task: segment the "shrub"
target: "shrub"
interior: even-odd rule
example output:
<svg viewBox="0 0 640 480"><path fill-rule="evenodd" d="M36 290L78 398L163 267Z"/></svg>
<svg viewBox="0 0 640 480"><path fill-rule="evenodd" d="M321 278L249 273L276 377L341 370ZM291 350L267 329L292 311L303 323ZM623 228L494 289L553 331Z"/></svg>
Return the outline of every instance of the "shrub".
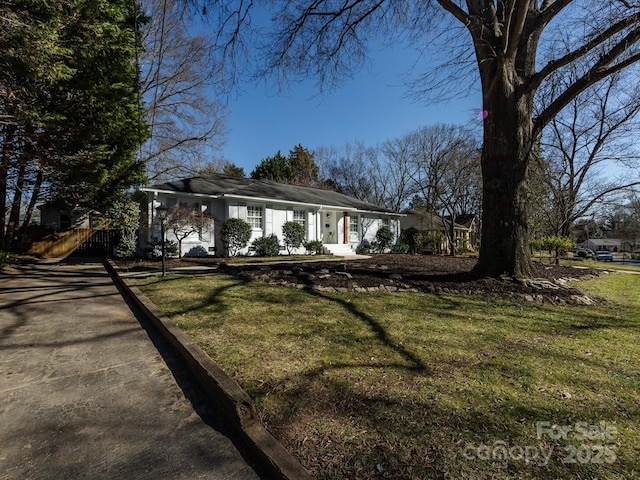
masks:
<svg viewBox="0 0 640 480"><path fill-rule="evenodd" d="M407 254L409 251L409 247L410 246L405 243L399 243L401 244L393 245L391 248L391 253L402 254Z"/></svg>
<svg viewBox="0 0 640 480"><path fill-rule="evenodd" d="M139 225L139 205L126 196L114 201L106 213L110 223L110 228L116 229L119 234L119 240L115 250L116 257L122 259L131 259L135 257L138 252L138 237L137 232Z"/></svg>
<svg viewBox="0 0 640 480"><path fill-rule="evenodd" d="M306 234L305 229L302 225L293 221L289 221L284 224L282 228L283 236L283 241L289 255L291 255L293 249L297 248L301 246L305 239Z"/></svg>
<svg viewBox="0 0 640 480"><path fill-rule="evenodd" d="M383 253L388 250L392 246L395 236L393 232L388 227L382 226L384 227L379 228L375 236L375 240L372 244L373 249L377 253Z"/></svg>
<svg viewBox="0 0 640 480"><path fill-rule="evenodd" d="M313 241L308 241L303 243L304 246L306 250L307 254L311 255L314 254L322 254L323 250L323 245L321 241L319 240L311 240Z"/></svg>
<svg viewBox="0 0 640 480"><path fill-rule="evenodd" d="M12 254L8 251L0 250L0 268L2 268L6 266L11 262L12 258Z"/></svg>
<svg viewBox="0 0 640 480"><path fill-rule="evenodd" d="M160 259L162 255L162 244L161 240L157 239L153 239L145 249L145 256L151 259ZM167 240L165 243L165 251L166 257L174 257L178 256L178 243L175 241L171 241Z"/></svg>
<svg viewBox="0 0 640 480"><path fill-rule="evenodd" d="M413 254L418 253L422 244L423 237L419 230L414 227L410 227L401 231L400 244L404 244L407 246L408 252Z"/></svg>
<svg viewBox="0 0 640 480"><path fill-rule="evenodd" d="M441 251L441 247L444 240L446 236L441 232L434 232L427 234L423 241L422 249L423 253L435 254L439 254Z"/></svg>
<svg viewBox="0 0 640 480"><path fill-rule="evenodd" d="M222 225L220 233L222 242L229 256L236 256L242 248L246 246L250 240L252 232L250 224L243 220L238 218L229 218Z"/></svg>
<svg viewBox="0 0 640 480"><path fill-rule="evenodd" d="M208 256L208 252L207 251L204 247L200 245L196 245L191 248L190 249L184 256L189 257L204 257Z"/></svg>
<svg viewBox="0 0 640 480"><path fill-rule="evenodd" d="M279 256L279 246L278 241L276 236L271 236L258 238L254 240L252 244L254 247L256 256L260 256L264 257L269 256Z"/></svg>
<svg viewBox="0 0 640 480"><path fill-rule="evenodd" d="M366 255L367 254L371 252L371 245L369 241L365 240L363 240L358 246L356 249L356 254Z"/></svg>

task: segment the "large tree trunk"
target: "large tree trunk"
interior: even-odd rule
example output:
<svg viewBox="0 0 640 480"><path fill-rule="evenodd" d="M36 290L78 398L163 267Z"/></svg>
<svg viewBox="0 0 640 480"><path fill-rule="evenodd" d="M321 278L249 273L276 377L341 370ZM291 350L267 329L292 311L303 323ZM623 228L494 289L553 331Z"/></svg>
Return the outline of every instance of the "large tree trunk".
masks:
<svg viewBox="0 0 640 480"><path fill-rule="evenodd" d="M483 98L485 109L484 141L481 160L483 180L483 214L481 247L475 271L479 275L496 277L504 274L519 277L529 277L535 274L528 243L527 208L528 197L526 187L527 171L533 144L532 139L533 123L531 117L533 94L518 97L517 76L513 65L503 63L497 68L483 70Z"/></svg>

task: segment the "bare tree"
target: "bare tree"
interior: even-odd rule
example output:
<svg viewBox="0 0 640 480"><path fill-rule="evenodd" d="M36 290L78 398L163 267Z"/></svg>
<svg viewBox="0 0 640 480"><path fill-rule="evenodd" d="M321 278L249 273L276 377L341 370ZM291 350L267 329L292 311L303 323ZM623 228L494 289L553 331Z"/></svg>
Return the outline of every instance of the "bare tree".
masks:
<svg viewBox="0 0 640 480"><path fill-rule="evenodd" d="M226 108L215 99L222 86L221 74L216 61L211 37L198 32L198 25L185 16L179 0L142 0L144 10L149 14L149 22L145 26L142 39L143 51L140 58L141 88L146 110L146 115L150 128L150 137L140 150L140 156L147 166L147 174L150 180L159 181L182 175L193 175L206 166L224 144L226 113Z"/></svg>
<svg viewBox="0 0 640 480"><path fill-rule="evenodd" d="M443 222L451 247L450 254L455 256L455 222L458 215L472 212L466 209L474 204L473 198L478 196L480 160L478 146L471 132L461 127L450 125L435 125L417 130L411 136L413 147L414 176L415 188L421 195L429 209L434 213L443 217ZM444 221L444 216L448 216L448 223Z"/></svg>
<svg viewBox="0 0 640 480"><path fill-rule="evenodd" d="M378 149L374 147L367 147L361 142L346 142L341 149L334 147L323 147L315 150L314 154L320 168L320 175L324 178L326 183L342 193L376 205L384 206L385 195L380 183L375 179L374 174L379 168Z"/></svg>
<svg viewBox="0 0 640 480"><path fill-rule="evenodd" d="M173 233L178 243L178 254L180 259L182 256L182 243L185 239L194 234L202 235L203 231L212 227L214 223L214 219L208 215L204 214L201 210L182 205L177 205L170 208L167 217L167 229Z"/></svg>
<svg viewBox="0 0 640 480"><path fill-rule="evenodd" d="M265 3L273 8L266 35L242 37L242 25L250 24L252 7L262 2L238 2L230 1L207 1L219 21L216 35L229 57L237 60L253 38L264 39L264 72L279 72L284 79L290 75L313 76L326 85L365 66L369 42L376 40L391 42L409 39L421 49L446 36L457 50L446 55L445 64L468 67L475 58L475 74L479 76L483 102L484 130L482 155L483 201L482 243L476 270L478 274L496 276L505 273L522 277L535 274L528 243L527 199L527 173L533 146L544 127L579 94L611 75L633 66L640 60L640 4L624 0L604 0L598 3L597 15L593 14L594 2L590 0L435 0L418 2L413 0L297 0ZM580 75L556 90L553 99L534 117L533 110L538 89L547 82L557 80L569 68ZM443 74L468 80L468 76L446 69Z"/></svg>
<svg viewBox="0 0 640 480"><path fill-rule="evenodd" d="M640 197L637 192L632 192L618 203L614 205L610 205L608 209L601 214L601 219L604 227L607 231L608 238L617 238L624 241L622 247L623 251L628 249L635 256L637 256L640 239Z"/></svg>
<svg viewBox="0 0 640 480"><path fill-rule="evenodd" d="M410 198L413 194L412 174L413 164L410 157L409 146L401 139L385 141L381 146L366 147L362 141L344 143L342 150L335 147L319 147L314 153L320 167L320 174L324 180L324 184L348 195L389 209L398 212L407 206Z"/></svg>
<svg viewBox="0 0 640 480"><path fill-rule="evenodd" d="M640 184L638 169L640 162L640 153L635 145L635 140L640 132L640 125L637 120L640 108L637 86L632 82L633 89L629 92L624 91L624 85L629 85L628 80L618 74L611 77L574 98L566 108L553 118L543 133L542 148L548 171L544 177L550 194L547 221L551 233L562 236L569 236L573 223L596 205L623 191ZM613 170L627 168L625 175L612 175Z"/></svg>
<svg viewBox="0 0 640 480"><path fill-rule="evenodd" d="M413 151L409 135L401 138L384 142L381 148L383 155L384 161L383 170L385 171L378 174L378 181L384 185L386 201L385 206L396 212L400 212L402 209L407 207L410 199L415 194L417 190L413 180L415 170L415 166L412 155Z"/></svg>

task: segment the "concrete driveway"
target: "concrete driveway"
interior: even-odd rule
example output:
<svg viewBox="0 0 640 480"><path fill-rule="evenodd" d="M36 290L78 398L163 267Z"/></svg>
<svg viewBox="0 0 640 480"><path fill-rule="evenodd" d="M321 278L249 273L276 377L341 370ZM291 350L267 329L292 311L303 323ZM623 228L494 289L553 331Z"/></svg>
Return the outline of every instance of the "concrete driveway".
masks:
<svg viewBox="0 0 640 480"><path fill-rule="evenodd" d="M12 273L0 275L0 479L42 479L46 478L89 479L260 479L249 464L253 462L241 454L230 438L223 420L164 342L144 321L135 316L100 263L37 264L20 266Z"/></svg>

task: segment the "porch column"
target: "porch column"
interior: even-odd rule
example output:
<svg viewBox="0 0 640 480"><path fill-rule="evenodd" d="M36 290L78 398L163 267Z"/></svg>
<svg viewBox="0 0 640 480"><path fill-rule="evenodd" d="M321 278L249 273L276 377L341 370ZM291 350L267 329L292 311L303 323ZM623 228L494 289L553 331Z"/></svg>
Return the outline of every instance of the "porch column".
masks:
<svg viewBox="0 0 640 480"><path fill-rule="evenodd" d="M343 243L348 245L349 241L349 217L347 212L343 212Z"/></svg>

